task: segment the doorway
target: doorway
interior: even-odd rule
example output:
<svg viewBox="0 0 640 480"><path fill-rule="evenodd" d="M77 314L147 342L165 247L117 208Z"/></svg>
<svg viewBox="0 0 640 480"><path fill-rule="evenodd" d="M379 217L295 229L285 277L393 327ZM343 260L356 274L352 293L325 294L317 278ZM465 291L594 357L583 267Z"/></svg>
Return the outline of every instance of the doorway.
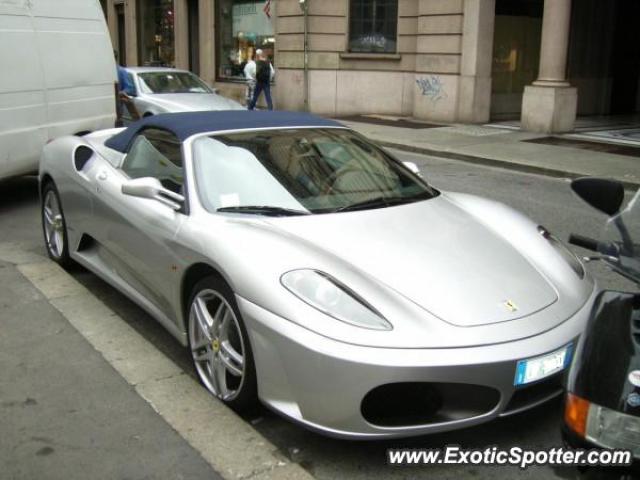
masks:
<svg viewBox="0 0 640 480"><path fill-rule="evenodd" d="M119 61L120 65L125 66L127 65L126 52L126 42L125 23L124 4L115 5L116 21L117 34L118 56Z"/></svg>
<svg viewBox="0 0 640 480"><path fill-rule="evenodd" d="M612 0L605 2L598 0L583 0L574 4L572 13L568 65L568 75L570 83L578 89L578 116L609 116L632 115L640 110L640 44L637 40L637 19L640 14L640 2L629 0Z"/></svg>
<svg viewBox="0 0 640 480"><path fill-rule="evenodd" d="M497 0L495 12L494 44L492 70L492 85L491 118L497 120L508 120L520 118L524 88L536 80L538 74L540 51L543 5L543 0Z"/></svg>
<svg viewBox="0 0 640 480"><path fill-rule="evenodd" d="M640 71L640 42L638 42L637 20L640 16L640 4L636 1L617 0L613 3L617 10L613 44L612 61L612 81L610 114L632 114L639 111L640 101L639 95Z"/></svg>
<svg viewBox="0 0 640 480"><path fill-rule="evenodd" d="M189 70L198 75L200 74L199 55L199 19L198 0L188 0L188 21L189 43Z"/></svg>

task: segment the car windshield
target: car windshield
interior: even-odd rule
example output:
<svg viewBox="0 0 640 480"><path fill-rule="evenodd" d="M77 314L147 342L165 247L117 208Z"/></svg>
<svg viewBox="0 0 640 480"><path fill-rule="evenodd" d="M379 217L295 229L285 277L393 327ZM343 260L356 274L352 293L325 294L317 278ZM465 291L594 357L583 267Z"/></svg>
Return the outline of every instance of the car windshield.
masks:
<svg viewBox="0 0 640 480"><path fill-rule="evenodd" d="M182 72L163 71L159 72L154 72L140 73L138 76L141 89L144 93L160 94L183 93L212 93L211 89L201 80L195 75L189 72Z"/></svg>
<svg viewBox="0 0 640 480"><path fill-rule="evenodd" d="M202 137L193 142L193 151L197 186L202 203L210 211L230 211L271 215L282 215L320 213L379 208L433 198L438 193L403 165L359 135L346 129L289 129L239 133Z"/></svg>

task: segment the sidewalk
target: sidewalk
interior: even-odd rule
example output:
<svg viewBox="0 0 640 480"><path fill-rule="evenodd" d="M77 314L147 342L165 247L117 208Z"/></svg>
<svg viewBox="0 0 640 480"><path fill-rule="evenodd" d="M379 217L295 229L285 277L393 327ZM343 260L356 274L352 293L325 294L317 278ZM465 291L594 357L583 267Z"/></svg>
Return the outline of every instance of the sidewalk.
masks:
<svg viewBox="0 0 640 480"><path fill-rule="evenodd" d="M0 261L0 329L0 431L0 477L8 479L134 479L221 479L201 455L173 430L117 373L78 333L24 276L11 263Z"/></svg>
<svg viewBox="0 0 640 480"><path fill-rule="evenodd" d="M387 147L445 158L561 177L599 176L612 178L622 181L628 189L640 188L640 148L628 147L626 153L637 151L637 157L604 151L616 149L611 144L572 140L570 136L561 136L562 145L551 145L546 142L559 143L556 138L550 139L548 135L477 125L451 125L436 126L427 124L421 129L419 122L408 119L399 119L400 126L391 126L398 117L368 116L354 121L354 117L337 120Z"/></svg>
<svg viewBox="0 0 640 480"><path fill-rule="evenodd" d="M45 257L40 221L37 181L33 176L0 181L0 315L0 479L9 480L159 479L176 480L182 479L311 480L311 475L289 459L247 423L201 387L190 370L166 354L156 343L164 332L159 324L139 311L131 313L139 323L151 322L147 330L132 328L132 317L126 320L95 296L93 286L86 287L77 280L88 274L80 269L69 274ZM172 344L188 359L189 353L170 338Z"/></svg>

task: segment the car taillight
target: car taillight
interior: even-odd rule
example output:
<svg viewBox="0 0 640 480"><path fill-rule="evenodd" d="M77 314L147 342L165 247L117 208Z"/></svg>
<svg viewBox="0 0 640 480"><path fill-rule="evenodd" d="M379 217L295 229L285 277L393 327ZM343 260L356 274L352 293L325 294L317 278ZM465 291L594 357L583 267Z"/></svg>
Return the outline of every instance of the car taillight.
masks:
<svg viewBox="0 0 640 480"><path fill-rule="evenodd" d="M566 398L564 420L567 425L577 434L584 438L586 436L587 424L590 406L590 402L568 392Z"/></svg>

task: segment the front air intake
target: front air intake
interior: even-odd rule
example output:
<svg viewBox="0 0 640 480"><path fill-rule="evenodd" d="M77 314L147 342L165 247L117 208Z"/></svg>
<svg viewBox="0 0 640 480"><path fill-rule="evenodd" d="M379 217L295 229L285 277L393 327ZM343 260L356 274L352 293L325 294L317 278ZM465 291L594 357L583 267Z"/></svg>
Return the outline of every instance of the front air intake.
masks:
<svg viewBox="0 0 640 480"><path fill-rule="evenodd" d="M448 383L404 382L387 384L375 388L366 394L361 405L361 412L366 421L373 425L384 427L418 426L464 419L488 413L496 407L500 399L499 391L489 387L476 385Z"/></svg>

